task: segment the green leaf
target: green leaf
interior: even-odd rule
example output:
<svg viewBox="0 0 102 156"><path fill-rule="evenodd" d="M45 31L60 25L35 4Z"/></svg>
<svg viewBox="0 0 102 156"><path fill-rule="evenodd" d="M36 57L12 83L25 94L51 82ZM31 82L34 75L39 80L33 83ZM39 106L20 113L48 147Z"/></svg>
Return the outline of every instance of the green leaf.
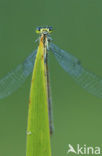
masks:
<svg viewBox="0 0 102 156"><path fill-rule="evenodd" d="M29 104L28 122L27 135L27 149L26 156L51 156L50 138L49 127L48 110L48 106L47 87L47 78L45 72L46 74L46 67L44 61L44 48L43 41L41 40L39 45L35 62L32 79L30 95Z"/></svg>

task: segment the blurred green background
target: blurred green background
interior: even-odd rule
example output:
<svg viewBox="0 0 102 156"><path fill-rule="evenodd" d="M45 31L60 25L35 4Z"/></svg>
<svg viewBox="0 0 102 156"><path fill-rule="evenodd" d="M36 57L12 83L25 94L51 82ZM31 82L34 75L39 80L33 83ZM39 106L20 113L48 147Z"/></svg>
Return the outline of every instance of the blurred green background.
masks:
<svg viewBox="0 0 102 156"><path fill-rule="evenodd" d="M20 63L35 49L38 44L34 42L38 37L35 33L36 26L40 26L49 25L53 26L54 30L52 36L53 42L61 48L72 53L75 56L81 60L83 66L94 72L102 77L102 0L50 0L52 1L46 0L29 0L31 1L23 0L4 0L0 0L0 78L2 77L9 71L16 67ZM55 131L51 139L52 145L52 156L66 156L69 142L75 147L78 143L82 145L85 144L95 146L101 146L102 142L102 99L96 97L88 93L74 82L74 80L60 67L51 53L50 52L49 61L50 79L52 96L53 112L53 116ZM23 86L10 96L4 99L0 100L0 156L25 156L26 150L26 133L27 121L28 105L30 85L31 75L27 80Z"/></svg>

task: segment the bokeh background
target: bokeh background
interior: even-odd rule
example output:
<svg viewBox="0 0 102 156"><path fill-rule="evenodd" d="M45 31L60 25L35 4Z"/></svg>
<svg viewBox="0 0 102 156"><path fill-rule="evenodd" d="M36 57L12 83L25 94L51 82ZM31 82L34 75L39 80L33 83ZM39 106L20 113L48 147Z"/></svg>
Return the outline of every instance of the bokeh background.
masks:
<svg viewBox="0 0 102 156"><path fill-rule="evenodd" d="M0 0L0 79L9 71L16 67L20 63L37 47L38 43L35 43L35 41L38 37L35 31L36 26L52 25L54 29L52 36L53 42L61 48L71 53L79 59L83 65L85 67L102 77L102 0L38 0L29 0L31 1L23 0ZM76 147L76 144L84 145L83 144L95 146L102 146L102 99L96 97L88 93L74 82L74 80L59 66L54 57L50 52L49 60L49 64L50 78L52 97L53 111L53 117L55 130L53 136L51 137L52 151L52 156L66 156L69 143ZM0 156L25 156L26 152L26 135L27 121L28 105L30 85L31 74L23 86L10 96L4 99L0 100Z"/></svg>

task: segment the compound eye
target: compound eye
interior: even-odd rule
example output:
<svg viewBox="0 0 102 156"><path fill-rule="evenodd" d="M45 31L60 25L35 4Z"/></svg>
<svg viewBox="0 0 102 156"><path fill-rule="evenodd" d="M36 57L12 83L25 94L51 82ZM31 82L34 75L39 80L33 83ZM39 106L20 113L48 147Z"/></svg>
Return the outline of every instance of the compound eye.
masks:
<svg viewBox="0 0 102 156"><path fill-rule="evenodd" d="M41 27L37 27L36 30L40 31Z"/></svg>
<svg viewBox="0 0 102 156"><path fill-rule="evenodd" d="M53 28L50 26L49 29L49 31L52 31Z"/></svg>

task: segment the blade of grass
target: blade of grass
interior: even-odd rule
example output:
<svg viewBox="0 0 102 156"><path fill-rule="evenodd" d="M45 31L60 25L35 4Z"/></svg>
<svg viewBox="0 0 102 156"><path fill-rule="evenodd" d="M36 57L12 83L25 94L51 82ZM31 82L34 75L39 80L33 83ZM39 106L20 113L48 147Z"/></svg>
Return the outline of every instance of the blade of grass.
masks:
<svg viewBox="0 0 102 156"><path fill-rule="evenodd" d="M28 119L27 138L27 147L26 156L51 156L50 138L49 129L48 109L47 88L47 84L46 71L46 67L44 63L44 47L42 39L41 38L40 43L38 49L34 67L32 78L31 88L30 95L29 106Z"/></svg>

